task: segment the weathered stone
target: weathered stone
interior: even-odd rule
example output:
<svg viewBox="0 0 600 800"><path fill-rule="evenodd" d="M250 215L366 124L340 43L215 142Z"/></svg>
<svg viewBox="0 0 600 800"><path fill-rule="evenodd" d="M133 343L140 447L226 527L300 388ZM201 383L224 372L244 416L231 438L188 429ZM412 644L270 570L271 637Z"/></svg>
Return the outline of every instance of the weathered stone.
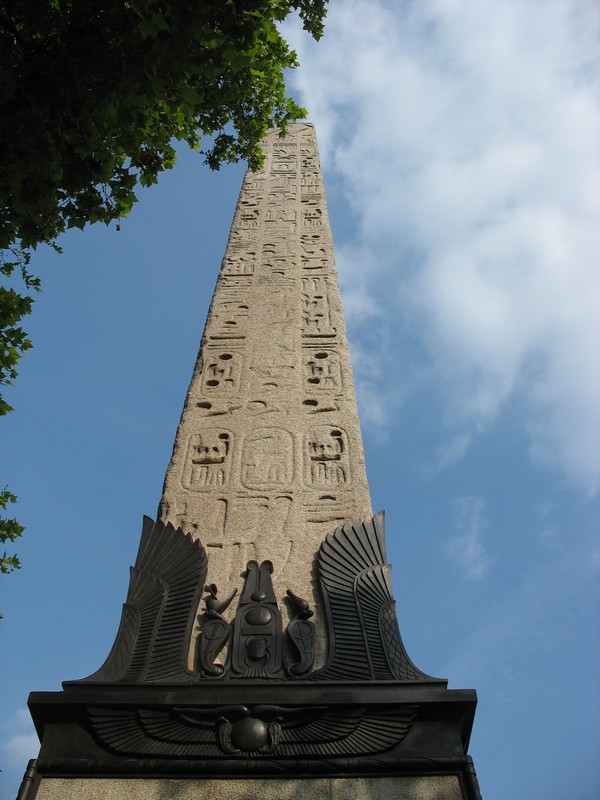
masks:
<svg viewBox="0 0 600 800"><path fill-rule="evenodd" d="M260 171L246 174L167 473L159 516L202 540L209 556L209 580L218 584L222 597L240 585L240 575L249 559L272 560L274 592L281 599L289 588L302 597L313 598L312 579L313 558L326 534L345 522L372 516L348 347L315 134L312 124L292 124L283 142L273 130L264 141L265 165Z"/></svg>
<svg viewBox="0 0 600 800"><path fill-rule="evenodd" d="M323 778L311 779L228 780L108 779L43 779L37 794L37 800L119 800L125 797L129 800L258 800L370 800L460 800L463 796L458 777L453 775L440 776L403 776L399 777L334 779Z"/></svg>

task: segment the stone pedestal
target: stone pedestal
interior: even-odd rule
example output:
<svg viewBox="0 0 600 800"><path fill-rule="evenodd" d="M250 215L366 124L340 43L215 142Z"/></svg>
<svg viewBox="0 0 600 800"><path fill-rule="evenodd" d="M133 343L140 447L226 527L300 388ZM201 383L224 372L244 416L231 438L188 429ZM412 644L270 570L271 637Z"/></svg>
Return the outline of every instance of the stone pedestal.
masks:
<svg viewBox="0 0 600 800"><path fill-rule="evenodd" d="M219 780L135 779L88 779L84 782L77 779L42 779L38 790L37 800L119 800L125 797L129 800L459 800L476 796L464 793L464 781L458 773L422 776L415 775L380 778L321 778L256 780Z"/></svg>

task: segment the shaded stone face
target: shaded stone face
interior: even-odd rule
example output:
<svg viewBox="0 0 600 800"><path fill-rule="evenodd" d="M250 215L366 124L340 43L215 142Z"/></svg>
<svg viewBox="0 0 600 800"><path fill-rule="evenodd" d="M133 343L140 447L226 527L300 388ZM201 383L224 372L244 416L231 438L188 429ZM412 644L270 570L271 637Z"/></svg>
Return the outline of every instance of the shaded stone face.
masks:
<svg viewBox="0 0 600 800"><path fill-rule="evenodd" d="M273 585L280 600L288 588L313 602L312 573L314 557L325 535L344 523L372 516L349 354L315 134L312 124L291 125L285 141L272 131L264 141L265 165L259 172L246 173L167 474L159 517L202 539L209 558L209 581L216 583L222 596L240 585L240 575L249 559L273 561Z"/></svg>
<svg viewBox="0 0 600 800"><path fill-rule="evenodd" d="M116 800L125 796L132 800L195 800L199 797L209 797L213 800L277 800L301 797L305 800L329 800L334 797L338 800L441 800L462 800L463 796L458 778L452 774L443 776L378 778L315 778L311 780L300 779L238 780L193 780L145 779L141 780L97 779L44 779L38 792L38 800L80 800L83 796L89 800Z"/></svg>

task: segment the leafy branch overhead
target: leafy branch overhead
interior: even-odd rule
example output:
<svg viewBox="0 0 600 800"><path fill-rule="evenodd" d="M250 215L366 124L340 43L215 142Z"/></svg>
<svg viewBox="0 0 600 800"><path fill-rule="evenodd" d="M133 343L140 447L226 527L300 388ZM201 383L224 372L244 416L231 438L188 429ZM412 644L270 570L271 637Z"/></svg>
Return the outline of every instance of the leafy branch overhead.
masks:
<svg viewBox="0 0 600 800"><path fill-rule="evenodd" d="M0 271L11 283L0 291L0 386L12 383L20 356L31 344L19 321L31 311L32 297L19 291L39 289L39 281L29 273L30 252L43 242L52 246L64 230L100 221L106 224L127 214L136 200L135 187L156 184L158 173L175 165L175 142L184 142L201 151L207 164L215 170L224 163L245 159L255 168L262 162L259 141L269 127L278 126L284 131L288 122L305 117L305 111L286 95L283 70L297 66L296 56L278 31L277 24L296 10L306 30L317 40L322 34L327 0L69 0L0 1ZM12 410L0 397L0 414ZM15 289L14 279L20 276L24 283Z"/></svg>
<svg viewBox="0 0 600 800"><path fill-rule="evenodd" d="M158 173L173 166L175 159L174 141L183 141L197 149L205 135L215 136L204 153L206 162L215 170L223 162L247 159L252 167L261 163L258 141L270 125L282 126L306 113L286 96L283 69L296 66L296 57L275 26L296 8L307 30L317 39L322 34L325 0L212 0L133 0L111 3L101 0L48 0L34 3L2 3L0 14L0 147L0 248L18 241L25 247L51 241L66 228L118 218L132 209L135 186L155 183Z"/></svg>
<svg viewBox="0 0 600 800"><path fill-rule="evenodd" d="M4 544L8 541L13 542L21 535L24 529L14 518L6 518L0 515L0 543ZM20 568L20 563L17 555L8 555L5 550L0 556L0 573L8 573L15 569ZM17 500L16 496L6 489L0 491L0 509L5 512L8 503L15 503Z"/></svg>

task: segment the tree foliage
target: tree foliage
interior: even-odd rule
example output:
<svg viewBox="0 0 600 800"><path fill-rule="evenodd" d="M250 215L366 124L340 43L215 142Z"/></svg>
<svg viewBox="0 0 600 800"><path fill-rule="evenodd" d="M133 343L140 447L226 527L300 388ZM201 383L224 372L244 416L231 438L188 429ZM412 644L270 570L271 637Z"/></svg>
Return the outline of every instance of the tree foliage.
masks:
<svg viewBox="0 0 600 800"><path fill-rule="evenodd" d="M19 524L15 518L0 517L0 543L4 544L8 541L13 542L22 534L24 527ZM8 555L6 549L0 557L0 573L8 573L21 567L17 555ZM15 503L18 498L6 488L0 492L0 507L4 512L9 503Z"/></svg>
<svg viewBox="0 0 600 800"><path fill-rule="evenodd" d="M316 40L322 35L326 0L26 0L0 0L0 272L10 283L0 289L0 388L15 379L18 359L31 344L19 321L31 311L32 297L25 290L39 290L39 281L29 273L30 251L43 243L56 247L56 238L66 229L100 221L106 223L127 215L136 200L135 187L156 184L158 173L175 165L175 142L184 142L201 151L208 166L217 170L222 163L246 159L253 168L261 164L259 141L268 129L304 117L305 111L286 95L283 70L296 66L296 57L278 31L276 24L297 10L306 29ZM0 397L0 414L12 410Z"/></svg>
<svg viewBox="0 0 600 800"><path fill-rule="evenodd" d="M25 247L52 240L66 228L100 220L107 222L131 210L135 186L154 183L158 173L175 162L173 140L184 141L196 149L204 135L216 136L204 155L213 169L223 162L246 158L253 166L261 161L257 144L267 127L304 116L303 110L286 97L283 70L296 65L296 58L275 26L296 8L308 30L317 38L321 35L325 0L108 0L31 0L26 3L4 2L0 18L0 141L2 149L0 168L0 248L20 240Z"/></svg>

